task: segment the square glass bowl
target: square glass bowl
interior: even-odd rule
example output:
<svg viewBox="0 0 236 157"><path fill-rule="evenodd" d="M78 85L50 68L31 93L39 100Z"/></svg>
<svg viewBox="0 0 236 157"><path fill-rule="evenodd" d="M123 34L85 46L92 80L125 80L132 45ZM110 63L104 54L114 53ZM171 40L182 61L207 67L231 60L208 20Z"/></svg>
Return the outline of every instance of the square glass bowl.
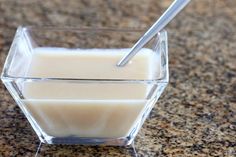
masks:
<svg viewBox="0 0 236 157"><path fill-rule="evenodd" d="M140 66L135 65L128 71L117 75L116 70L112 75L108 75L102 70L107 68L100 67L100 70L92 70L98 68L103 63L95 61L88 64L92 66L79 67L75 64L67 69L63 67L57 68L58 62L54 64L57 59L60 63L73 64L65 58L56 59L57 54L64 50L69 53L76 53L76 50L105 49L111 49L130 48L142 34L143 30L134 29L90 28L66 28L44 27L19 27L17 30L7 58L4 66L1 78L6 87L28 120L41 141L41 142L51 144L66 144L117 145L122 146L131 144L141 127L147 117L168 83L169 78L168 71L167 31L163 31L154 37L145 47L150 53L156 56L152 64L147 63ZM44 48L54 50L52 51L44 51L51 57L42 58L42 64L35 63L35 50ZM45 73L45 75L33 75L28 72L32 66L38 68L43 72L57 69L59 75L55 75L52 73ZM148 72L153 74L146 77L140 77L132 74L142 73L149 66ZM113 70L121 67L116 67L116 64L123 55L122 53L114 62ZM106 57L108 51L99 51L97 55L102 55ZM69 72L69 76L63 77L63 70ZM135 56L130 62L128 66L132 66L132 62L135 62ZM78 58L78 62L83 62L84 58ZM114 51L109 51L111 57ZM78 76L72 75L78 71Z"/></svg>

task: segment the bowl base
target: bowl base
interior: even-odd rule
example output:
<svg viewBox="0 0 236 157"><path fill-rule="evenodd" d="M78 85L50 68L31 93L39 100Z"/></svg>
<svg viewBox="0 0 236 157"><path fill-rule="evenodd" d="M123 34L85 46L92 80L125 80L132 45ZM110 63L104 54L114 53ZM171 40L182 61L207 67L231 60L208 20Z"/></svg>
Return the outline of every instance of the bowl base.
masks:
<svg viewBox="0 0 236 157"><path fill-rule="evenodd" d="M95 138L77 137L73 136L65 137L55 137L47 136L45 137L40 139L42 143L51 144L71 144L88 145L102 145L119 146L125 146L129 145L133 142L134 138L129 137L115 138Z"/></svg>

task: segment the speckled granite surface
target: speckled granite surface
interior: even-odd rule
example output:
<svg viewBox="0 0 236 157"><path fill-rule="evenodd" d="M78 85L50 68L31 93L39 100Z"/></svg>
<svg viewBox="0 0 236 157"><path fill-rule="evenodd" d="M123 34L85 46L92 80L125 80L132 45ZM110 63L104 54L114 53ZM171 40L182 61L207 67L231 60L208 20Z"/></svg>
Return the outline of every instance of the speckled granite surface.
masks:
<svg viewBox="0 0 236 157"><path fill-rule="evenodd" d="M236 0L195 0L168 26L169 38L170 78L170 83L158 102L136 138L135 143L137 156L236 156L236 35ZM154 21L169 4L170 0L135 0L126 2L121 0L89 1L83 0L79 1L73 0L34 1L26 0L22 1L4 0L0 0L0 67L2 67L17 26L21 24L41 25L94 26L131 27L146 27L151 25ZM36 152L39 142L31 127L24 116L3 85L0 83L0 156L6 157L13 156L34 156ZM135 156L135 152L132 148L112 147L66 146L56 146L43 144L38 156Z"/></svg>

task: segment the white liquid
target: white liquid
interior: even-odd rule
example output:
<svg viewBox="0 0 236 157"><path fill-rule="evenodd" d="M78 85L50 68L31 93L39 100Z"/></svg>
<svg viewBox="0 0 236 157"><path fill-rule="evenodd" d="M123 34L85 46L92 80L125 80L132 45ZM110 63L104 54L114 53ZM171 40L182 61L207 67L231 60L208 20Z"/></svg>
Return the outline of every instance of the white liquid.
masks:
<svg viewBox="0 0 236 157"><path fill-rule="evenodd" d="M123 137L127 135L147 102L145 99L149 93L150 87L144 84L120 83L86 83L68 82L52 81L50 82L41 82L33 83L29 82L24 84L23 93L25 98L26 108L45 133L51 136L60 137L74 136L83 137ZM87 50L77 49L73 50L60 48L36 48L33 53L32 62L29 68L28 76L34 77L57 78L63 78L102 79L155 79L159 76L158 56L149 49L143 49L133 58L131 63L121 68L115 66L119 59L130 49L91 49Z"/></svg>

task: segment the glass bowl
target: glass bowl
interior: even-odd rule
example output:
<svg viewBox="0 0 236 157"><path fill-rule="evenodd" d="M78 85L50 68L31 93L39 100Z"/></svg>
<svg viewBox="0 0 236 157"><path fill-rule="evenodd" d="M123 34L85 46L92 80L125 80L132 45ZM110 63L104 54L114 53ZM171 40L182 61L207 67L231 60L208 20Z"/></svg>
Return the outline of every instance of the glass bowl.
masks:
<svg viewBox="0 0 236 157"><path fill-rule="evenodd" d="M117 72L116 68L123 68L114 66L124 54L120 51L129 51L123 48L130 48L142 34L143 30L130 28L121 29L105 28L67 28L45 27L24 27L20 26L17 30L3 69L1 78L6 87L28 120L41 141L41 142L51 144L64 144L117 145L122 146L131 144L141 127L147 117L168 83L169 78L168 71L167 31L163 31L159 33L143 48L148 51L151 55L155 55L155 59L151 57L145 64L135 65L139 61L144 61L144 58L133 58L127 66L133 67L126 71ZM113 74L103 70L108 68L102 61L95 60L86 65L86 56L71 57L78 49L86 53L93 49L99 50L97 55L101 57L114 56L113 52L120 55L120 56L112 60L108 57L106 61L112 64ZM31 67L38 68L43 72L57 69L57 75L52 72L44 73L44 75L30 74ZM43 61L39 63L35 60L36 50L45 50ZM66 57L58 57L61 51L65 51L67 56L69 55L71 60ZM85 66L75 64L85 62ZM67 71L67 76L60 75ZM144 56L148 53L145 50ZM69 64L69 68L64 68ZM145 75L145 70L149 75ZM115 48L117 52L113 51Z"/></svg>

